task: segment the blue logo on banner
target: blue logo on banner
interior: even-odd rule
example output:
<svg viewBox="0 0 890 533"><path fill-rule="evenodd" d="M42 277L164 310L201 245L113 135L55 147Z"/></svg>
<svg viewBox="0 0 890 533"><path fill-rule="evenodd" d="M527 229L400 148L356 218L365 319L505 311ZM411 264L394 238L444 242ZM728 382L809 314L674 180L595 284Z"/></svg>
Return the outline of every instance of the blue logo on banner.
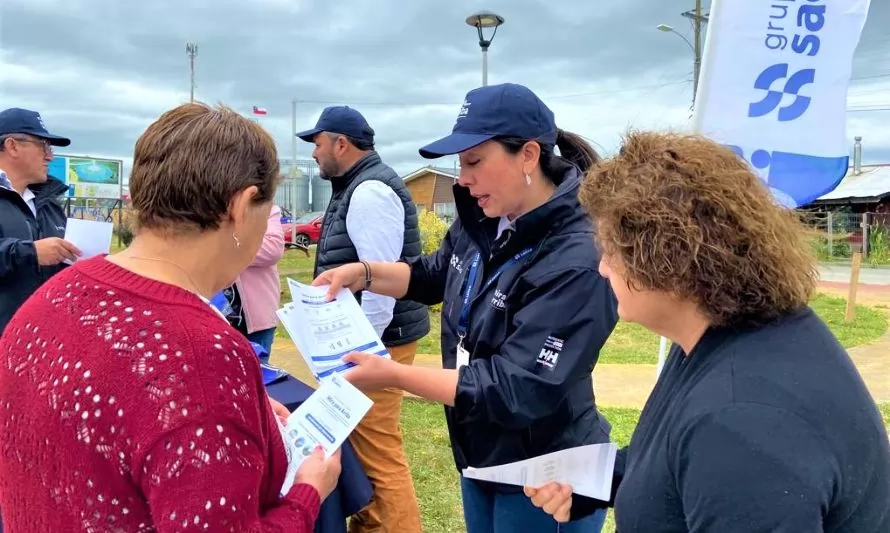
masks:
<svg viewBox="0 0 890 533"><path fill-rule="evenodd" d="M759 148L746 155L740 146L728 146L760 172L776 199L788 208L795 208L809 203L834 189L847 172L849 160L848 156L822 157ZM749 102L747 117L755 119L765 117L785 124L800 118L811 108L813 92L808 95L806 87L816 82L816 69L803 68L793 72L789 62L780 62L763 68L754 81L753 88L757 93ZM826 7L823 0L806 0L795 8L789 5L772 3L764 44L769 50L791 52L799 56L816 57L823 49L823 39L819 36L826 24Z"/></svg>
<svg viewBox="0 0 890 533"><path fill-rule="evenodd" d="M797 71L789 77L788 72L789 65L785 63L778 63L770 66L763 70L754 83L754 88L767 92L761 101L750 103L748 117L761 117L769 114L779 106L778 119L781 122L793 121L801 116L808 110L812 98L798 94L801 88L815 81L815 69L805 69ZM785 94L796 96L794 102L785 106L779 107ZM773 90L773 84L782 79L787 79L781 91Z"/></svg>
<svg viewBox="0 0 890 533"><path fill-rule="evenodd" d="M731 145L727 146L758 170L768 170L766 180L777 199L787 207L792 208L807 204L834 189L846 173L849 165L849 157L821 157L778 151L754 150L748 158L741 147Z"/></svg>

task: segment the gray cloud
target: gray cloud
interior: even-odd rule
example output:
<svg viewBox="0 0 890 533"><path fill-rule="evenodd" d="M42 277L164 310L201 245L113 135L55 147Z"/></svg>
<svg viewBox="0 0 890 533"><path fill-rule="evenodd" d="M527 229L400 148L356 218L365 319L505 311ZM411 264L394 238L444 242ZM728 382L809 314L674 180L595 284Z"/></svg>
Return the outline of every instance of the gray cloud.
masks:
<svg viewBox="0 0 890 533"><path fill-rule="evenodd" d="M210 102L223 102L247 114L253 104L269 109L270 115L260 120L278 140L282 157L291 157L291 99L298 98L297 128L311 127L323 107L334 103L350 104L362 111L377 131L380 153L402 173L428 163L417 156L418 146L449 132L464 93L480 83L481 58L474 30L464 24L465 17L481 7L471 0L436 2L280 0L156 0L152 2L122 2L115 0L4 0L0 6L0 102L39 109L50 127L73 138L71 152L130 158L136 138L160 113L188 99L189 74L184 42L198 42L196 98ZM681 38L654 30L660 22L690 36L688 21L679 14L689 4L656 0L569 1L556 3L539 0L490 0L484 7L502 14L508 21L498 32L490 51L490 83L513 81L529 85L553 108L561 125L596 141L604 151L613 150L626 127L684 128L691 96L691 53ZM851 106L890 107L890 43L881 31L890 23L890 4L876 0L855 62ZM890 135L878 128L887 111L851 112L849 134L866 136L866 160L890 159ZM309 156L310 145L298 142L298 156Z"/></svg>

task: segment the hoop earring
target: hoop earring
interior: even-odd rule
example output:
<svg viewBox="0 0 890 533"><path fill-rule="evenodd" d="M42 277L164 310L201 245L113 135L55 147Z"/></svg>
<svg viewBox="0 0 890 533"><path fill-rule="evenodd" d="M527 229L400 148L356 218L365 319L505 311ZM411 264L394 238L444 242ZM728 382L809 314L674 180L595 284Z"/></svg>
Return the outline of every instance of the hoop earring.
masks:
<svg viewBox="0 0 890 533"><path fill-rule="evenodd" d="M530 186L532 182L532 180L531 176L527 173L525 175L525 179L528 186Z"/></svg>
<svg viewBox="0 0 890 533"><path fill-rule="evenodd" d="M235 245L236 248L240 248L241 244L241 243L238 237L233 233L233 235L232 235Z"/></svg>

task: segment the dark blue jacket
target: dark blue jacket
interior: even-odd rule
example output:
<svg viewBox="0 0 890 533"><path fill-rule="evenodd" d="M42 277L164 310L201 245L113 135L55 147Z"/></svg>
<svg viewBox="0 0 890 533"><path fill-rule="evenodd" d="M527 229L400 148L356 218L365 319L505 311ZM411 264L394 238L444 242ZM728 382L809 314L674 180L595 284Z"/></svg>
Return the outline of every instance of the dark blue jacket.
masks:
<svg viewBox="0 0 890 533"><path fill-rule="evenodd" d="M407 298L431 305L443 301L441 343L444 368L455 368L459 318L463 304L465 280L476 253L480 251L481 267L471 301L467 336L463 343L471 355L469 365L461 367L455 406L445 408L455 461L458 468L498 465L580 445L609 442L610 425L595 409L591 374L600 351L617 322L617 304L607 280L598 274L599 258L591 222L577 200L580 173L574 167L563 177L549 202L515 220L515 234L500 246L494 243L498 220L485 217L466 188L455 186L454 193L458 217L436 252L413 263ZM479 288L499 267L527 248L533 249L480 293ZM518 487L490 486L498 491L515 492Z"/></svg>
<svg viewBox="0 0 890 533"><path fill-rule="evenodd" d="M29 187L35 193L36 219L27 204L17 192L0 187L0 335L17 310L45 281L64 268L65 264L49 267L39 267L34 242L43 238L64 236L67 217L57 198L69 189L60 181L50 178L47 182Z"/></svg>

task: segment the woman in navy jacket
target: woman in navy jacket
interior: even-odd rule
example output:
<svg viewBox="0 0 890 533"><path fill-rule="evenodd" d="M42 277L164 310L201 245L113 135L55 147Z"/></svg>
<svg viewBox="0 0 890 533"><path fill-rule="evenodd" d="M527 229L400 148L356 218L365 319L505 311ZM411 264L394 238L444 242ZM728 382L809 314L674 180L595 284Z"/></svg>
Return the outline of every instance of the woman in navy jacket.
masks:
<svg viewBox="0 0 890 533"><path fill-rule="evenodd" d="M442 369L412 367L375 356L351 354L348 359L357 365L346 377L365 390L395 387L444 404L457 469L498 465L581 445L608 442L610 427L595 408L591 374L600 350L617 322L616 300L607 282L597 272L599 257L594 243L593 228L577 199L581 173L599 160L594 150L577 136L557 129L552 112L527 87L506 84L479 88L468 93L452 134L420 150L426 159L460 153L461 175L454 192L458 216L437 251L412 263L354 263L323 273L314 284L330 284L332 295L342 286L433 304L442 303ZM463 478L461 483L468 533L487 533L558 530L554 519L532 505L517 487L476 482ZM562 526L562 532L598 532L605 514L597 513L581 521ZM553 154L557 145L562 156Z"/></svg>

